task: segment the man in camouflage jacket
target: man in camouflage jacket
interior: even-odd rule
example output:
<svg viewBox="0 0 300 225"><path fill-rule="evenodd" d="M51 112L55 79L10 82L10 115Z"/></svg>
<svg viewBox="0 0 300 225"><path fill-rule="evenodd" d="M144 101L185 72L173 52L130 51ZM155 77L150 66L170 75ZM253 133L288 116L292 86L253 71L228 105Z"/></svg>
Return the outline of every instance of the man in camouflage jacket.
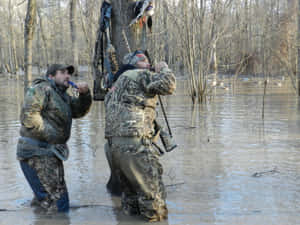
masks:
<svg viewBox="0 0 300 225"><path fill-rule="evenodd" d="M69 201L67 189L64 178L64 170L62 160L68 159L68 148L66 144L70 136L72 123L72 118L79 118L83 116L88 112L92 102L91 95L87 83L83 82L77 84L79 95L78 97L68 95L66 91L69 86L69 81L71 76L74 71L74 67L57 64L53 64L48 69L45 77L34 80L32 85L28 90L25 97L20 119L21 123L20 136L17 148L17 156L24 174L34 193L34 199L31 204L38 206L50 213L59 211L60 212L68 211L69 207Z"/></svg>
<svg viewBox="0 0 300 225"><path fill-rule="evenodd" d="M155 73L149 70L150 66L147 58L143 53L137 52L127 54L124 58L123 64L128 65L133 65L134 67L123 72L111 88L105 98L106 115L105 122L105 137L108 141L105 147L106 154L113 176L117 177L120 183L122 194L122 208L126 214L136 215L140 215L148 221L160 221L166 219L168 213L165 200L166 194L162 179L163 168L159 161L159 154L156 150L152 148L152 140L155 135L154 122L156 115L157 95L169 95L174 92L176 84L174 75L165 62L158 63L155 67Z"/></svg>

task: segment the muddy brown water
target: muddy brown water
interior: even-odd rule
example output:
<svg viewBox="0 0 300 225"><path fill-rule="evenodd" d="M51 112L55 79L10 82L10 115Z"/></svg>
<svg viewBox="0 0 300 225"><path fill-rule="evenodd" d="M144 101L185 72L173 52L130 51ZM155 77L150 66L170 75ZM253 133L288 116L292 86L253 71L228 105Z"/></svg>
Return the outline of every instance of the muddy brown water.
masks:
<svg viewBox="0 0 300 225"><path fill-rule="evenodd" d="M187 87L184 81L178 81L178 88L174 97L163 98L167 113L178 148L160 158L164 168L164 182L167 186L169 215L168 221L155 224L182 225L241 224L245 225L260 224L291 225L300 224L300 105L288 81L277 79L269 82L265 102L265 119L262 120L262 107L263 85L261 79L240 78L234 86L227 80L223 81L228 90L220 87L212 91L214 95L206 105L193 107L186 91ZM102 102L94 102L90 113L82 119L74 120L69 144L71 151L69 160L65 164L65 174L71 206L86 206L72 208L68 214L44 215L35 211L29 205L33 195L20 169L16 156L16 145L19 134L19 121L20 107L23 97L23 89L22 82L15 79L0 76L0 208L9 211L0 211L0 225L39 224L89 225L93 224L110 225L130 225L147 224L136 218L124 216L120 210L120 200L110 195L106 190L105 185L109 176L109 170L104 153L104 107Z"/></svg>

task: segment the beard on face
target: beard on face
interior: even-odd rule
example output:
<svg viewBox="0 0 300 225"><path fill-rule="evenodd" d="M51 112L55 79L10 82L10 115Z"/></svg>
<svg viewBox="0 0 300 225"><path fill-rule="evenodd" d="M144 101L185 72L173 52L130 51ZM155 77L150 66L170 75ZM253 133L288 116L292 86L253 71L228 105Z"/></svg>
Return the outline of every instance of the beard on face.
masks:
<svg viewBox="0 0 300 225"><path fill-rule="evenodd" d="M65 80L61 82L55 81L56 84L59 89L64 92L68 89L69 85L70 84L65 85L66 82L67 84L67 80Z"/></svg>

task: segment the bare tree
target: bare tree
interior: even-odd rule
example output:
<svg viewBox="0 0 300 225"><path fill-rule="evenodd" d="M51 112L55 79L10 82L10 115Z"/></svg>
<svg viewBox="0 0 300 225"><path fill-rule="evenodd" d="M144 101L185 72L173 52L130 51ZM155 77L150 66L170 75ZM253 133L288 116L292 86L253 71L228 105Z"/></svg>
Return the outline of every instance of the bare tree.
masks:
<svg viewBox="0 0 300 225"><path fill-rule="evenodd" d="M76 67L74 68L78 68L78 52L77 35L77 24L76 20L77 14L77 0L70 0L70 30L71 34L72 52L72 64Z"/></svg>
<svg viewBox="0 0 300 225"><path fill-rule="evenodd" d="M24 52L25 70L25 76L24 91L26 91L28 85L32 80L32 57L33 39L36 21L36 10L37 12L36 4L36 0L28 0L27 12L25 22L25 27L24 38L25 42L24 46L25 46Z"/></svg>
<svg viewBox="0 0 300 225"><path fill-rule="evenodd" d="M88 65L92 66L93 56L94 51L93 51L95 35L94 26L90 25L97 24L95 19L94 19L93 15L89 14L93 12L92 9L96 7L95 1L87 1L84 3L79 3L81 4L79 8L80 14L80 23L83 34L83 38L85 41L86 48L83 51L86 56L85 58L88 58Z"/></svg>
<svg viewBox="0 0 300 225"><path fill-rule="evenodd" d="M39 30L41 35L42 43L43 41L44 59L45 57L44 65L46 65L50 64L49 59L49 46L47 38L45 32L44 25L43 21L44 22L40 7L38 7L37 10L39 21Z"/></svg>
<svg viewBox="0 0 300 225"><path fill-rule="evenodd" d="M129 49L134 50L142 48L143 42L140 41L141 37L141 29L137 24L129 25L134 18L134 8L136 1L134 0L112 0L110 1L105 1L110 4L111 4L112 8L112 21L111 19L112 30L108 29L105 37L103 37L101 26L101 19L99 19L99 27L97 33L97 38L95 46L93 67L94 83L94 100L103 100L104 98L105 92L102 87L102 81L104 78L104 67L100 68L103 63L103 52L101 53L105 48L101 39L104 38L107 45L111 41L116 50L116 63L119 64L123 56L128 53ZM110 35L112 36L112 40L110 40Z"/></svg>
<svg viewBox="0 0 300 225"><path fill-rule="evenodd" d="M65 56L64 55L64 49L65 45L64 44L65 40L63 35L58 35L57 38L58 44L56 50L56 56L58 60L59 61L61 62ZM61 0L57 0L57 7L58 19L59 23L56 25L58 30L59 30L61 34L65 33L63 18L64 19L60 14L64 14L64 11L62 7L62 3Z"/></svg>
<svg viewBox="0 0 300 225"><path fill-rule="evenodd" d="M129 26L130 22L134 19L134 13L133 9L136 2L136 0L111 0L113 10L112 25L112 42L115 47L117 51L117 57L119 61L127 52L128 54L128 49L124 40L124 32L127 39L130 47L132 50L137 49L141 49L142 47L140 40L141 30L138 26L138 24L136 24Z"/></svg>
<svg viewBox="0 0 300 225"><path fill-rule="evenodd" d="M13 24L13 7L12 2L13 1L9 0L9 7L8 5L9 11L9 31L9 36L10 36L9 40L9 44L10 50L9 48L10 56L10 70L12 73L16 73L18 69L17 55L16 51L16 47L14 31Z"/></svg>
<svg viewBox="0 0 300 225"><path fill-rule="evenodd" d="M298 96L300 96L300 0L298 0L297 15L297 70L298 86Z"/></svg>

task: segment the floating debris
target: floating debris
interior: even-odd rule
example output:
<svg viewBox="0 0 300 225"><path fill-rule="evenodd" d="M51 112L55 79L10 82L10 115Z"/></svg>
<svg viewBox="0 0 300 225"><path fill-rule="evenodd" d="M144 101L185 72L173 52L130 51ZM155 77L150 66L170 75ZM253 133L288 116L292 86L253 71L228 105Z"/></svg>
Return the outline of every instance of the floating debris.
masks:
<svg viewBox="0 0 300 225"><path fill-rule="evenodd" d="M179 182L181 183L177 183L165 185L167 187L172 187L182 185L186 183L184 182Z"/></svg>
<svg viewBox="0 0 300 225"><path fill-rule="evenodd" d="M190 129L194 129L198 127L194 126L190 126L186 125L188 126L184 125L176 125L178 126L174 126L174 128L179 128Z"/></svg>
<svg viewBox="0 0 300 225"><path fill-rule="evenodd" d="M264 175L269 174L279 173L279 172L276 167L273 169L268 171L258 172L255 173L251 176L254 177L260 177Z"/></svg>

